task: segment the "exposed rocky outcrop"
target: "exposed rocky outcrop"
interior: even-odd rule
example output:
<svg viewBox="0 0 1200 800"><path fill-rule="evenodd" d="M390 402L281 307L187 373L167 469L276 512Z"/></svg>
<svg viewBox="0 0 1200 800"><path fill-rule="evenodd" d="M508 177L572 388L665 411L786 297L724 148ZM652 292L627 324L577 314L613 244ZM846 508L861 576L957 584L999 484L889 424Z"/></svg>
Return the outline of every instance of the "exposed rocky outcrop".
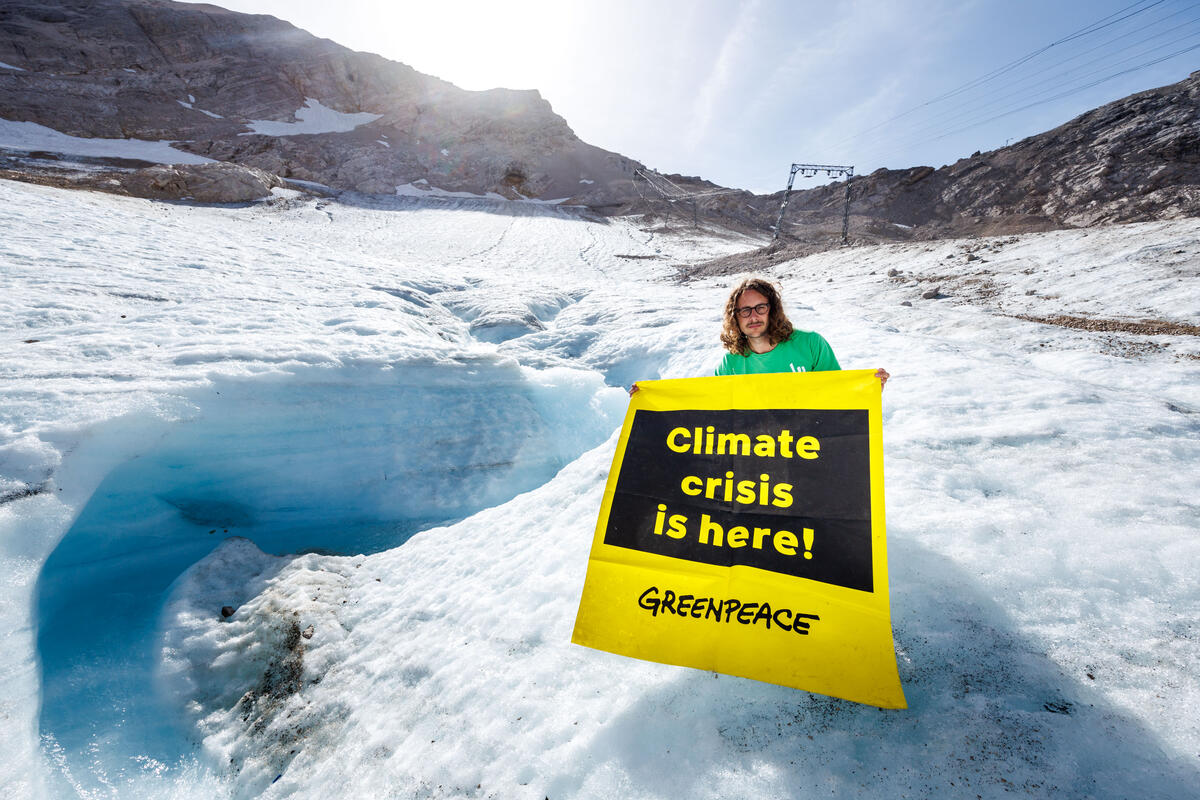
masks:
<svg viewBox="0 0 1200 800"><path fill-rule="evenodd" d="M284 182L275 175L262 170L237 164L217 162L203 165L157 165L137 170L126 177L122 184L129 194L152 199L188 199L203 203L229 203L248 202L270 196L272 189L284 186Z"/></svg>

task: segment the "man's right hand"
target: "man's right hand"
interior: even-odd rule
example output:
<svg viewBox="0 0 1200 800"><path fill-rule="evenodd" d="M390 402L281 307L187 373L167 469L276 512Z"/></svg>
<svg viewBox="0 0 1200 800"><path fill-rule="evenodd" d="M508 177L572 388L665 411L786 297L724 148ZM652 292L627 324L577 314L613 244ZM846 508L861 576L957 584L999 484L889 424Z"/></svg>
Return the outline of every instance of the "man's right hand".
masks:
<svg viewBox="0 0 1200 800"><path fill-rule="evenodd" d="M628 389L628 394L631 396L636 393L639 389L638 385L635 381Z"/></svg>

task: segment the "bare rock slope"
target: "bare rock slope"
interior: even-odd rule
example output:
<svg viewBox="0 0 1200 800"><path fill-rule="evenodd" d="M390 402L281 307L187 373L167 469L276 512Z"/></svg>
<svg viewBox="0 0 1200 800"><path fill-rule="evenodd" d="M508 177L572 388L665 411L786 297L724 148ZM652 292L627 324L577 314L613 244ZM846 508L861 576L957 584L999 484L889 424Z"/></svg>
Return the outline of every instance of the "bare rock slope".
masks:
<svg viewBox="0 0 1200 800"><path fill-rule="evenodd" d="M133 172L125 182L126 188L132 195L154 199L188 199L203 203L236 203L253 201L270 196L271 190L285 185L277 176L262 170L235 164L218 162L198 165L156 165Z"/></svg>
<svg viewBox="0 0 1200 800"><path fill-rule="evenodd" d="M649 225L668 219L690 225L694 217L745 231L771 231L783 196L735 192L684 204L666 202L634 177L638 162L582 142L536 91L468 91L376 55L352 51L269 16L240 14L212 6L153 0L2 0L0 9L0 119L34 122L74 136L171 140L181 150L275 175L367 193L391 193L406 185L508 197L569 200L611 214L644 214ZM851 183L851 238L861 242L1009 233L1200 214L1200 72L1176 84L1143 92L1097 108L1051 131L945 166L876 171ZM199 198L205 173L226 187L212 196L230 197L271 190L263 175L206 169L149 175L59 179L60 183L149 195ZM840 240L844 182L793 193L781 231L788 248L822 249ZM681 189L698 191L719 188L699 177L669 176ZM0 154L0 175L19 176L27 167ZM772 262L791 255L777 247L763 257Z"/></svg>
<svg viewBox="0 0 1200 800"><path fill-rule="evenodd" d="M881 170L853 179L851 191L852 230L882 238L927 238L976 234L997 234L1200 215L1200 71L1179 83L1135 94L1094 109L1050 131L1032 136L1002 149L973 155L938 169L926 166L902 170ZM833 220L839 224L845 185L841 182L793 194L783 231L801 238L814 221L828 230ZM779 193L755 204L765 212L778 211Z"/></svg>
<svg viewBox="0 0 1200 800"><path fill-rule="evenodd" d="M277 175L370 193L392 193L397 186L423 180L444 190L498 193L506 197L569 198L599 205L628 196L632 161L582 142L536 91L493 90L472 93L383 57L349 50L270 16L240 14L216 7L154 0L6 0L0 6L0 62L17 69L0 68L0 118L38 123L74 136L168 140L193 153L266 170ZM270 129L254 121L299 123L297 112L316 107L366 120L346 130L305 133L303 127Z"/></svg>

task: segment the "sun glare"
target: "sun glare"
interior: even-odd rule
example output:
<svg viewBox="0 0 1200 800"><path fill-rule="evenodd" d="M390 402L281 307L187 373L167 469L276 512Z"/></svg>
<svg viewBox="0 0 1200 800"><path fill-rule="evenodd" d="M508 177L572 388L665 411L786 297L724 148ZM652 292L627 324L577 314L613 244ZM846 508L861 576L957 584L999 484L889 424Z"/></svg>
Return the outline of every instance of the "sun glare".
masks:
<svg viewBox="0 0 1200 800"><path fill-rule="evenodd" d="M552 82L555 66L577 49L579 7L573 3L538 1L506 4L477 0L439 4L378 2L363 4L375 12L364 14L362 37L374 43L369 49L472 91L500 87L519 89L541 88Z"/></svg>

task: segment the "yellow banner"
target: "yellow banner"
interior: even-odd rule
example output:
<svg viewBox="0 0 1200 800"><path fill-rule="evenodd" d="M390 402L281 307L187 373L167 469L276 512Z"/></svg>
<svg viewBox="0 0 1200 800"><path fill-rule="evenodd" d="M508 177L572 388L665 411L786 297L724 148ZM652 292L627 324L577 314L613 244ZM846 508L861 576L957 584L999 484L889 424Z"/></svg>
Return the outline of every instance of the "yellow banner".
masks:
<svg viewBox="0 0 1200 800"><path fill-rule="evenodd" d="M770 374L640 382L626 416L601 507L572 642L637 658L751 678L887 708L906 708L893 648L888 589L882 465L881 387L872 370Z"/></svg>

